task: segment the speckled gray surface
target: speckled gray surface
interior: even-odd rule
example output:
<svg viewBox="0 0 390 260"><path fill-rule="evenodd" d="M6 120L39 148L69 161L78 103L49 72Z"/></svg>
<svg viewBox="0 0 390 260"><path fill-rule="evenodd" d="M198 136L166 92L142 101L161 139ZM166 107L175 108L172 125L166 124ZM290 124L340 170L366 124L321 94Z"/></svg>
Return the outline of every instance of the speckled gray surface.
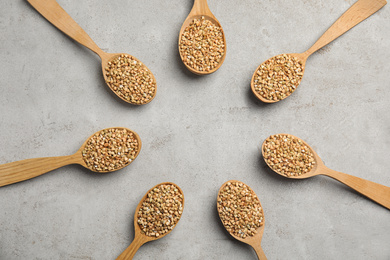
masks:
<svg viewBox="0 0 390 260"><path fill-rule="evenodd" d="M145 63L153 71L158 83L157 97L148 105L136 107L124 103L111 93L103 80L98 56L70 39L48 22L24 0L0 2L0 132L0 164L30 158L73 154L93 132L107 127L122 126L135 130L141 136L143 147L139 157L128 167L112 174L94 174L79 166L68 166L28 181L0 188L0 260L39 259L114 259L132 242L134 211L139 201L148 189L160 182L171 181L179 185L185 193L186 203L183 216L175 230L165 238L142 246L134 259L257 259L249 246L233 240L221 225L216 212L216 197L219 187L228 179L238 179L251 186L259 196L265 211L266 224L262 245L268 259L390 259L390 211L378 205L330 178L320 177L296 181L277 176L266 167L260 155L261 142L271 134L286 132L302 138L312 146L330 168L390 186L390 95L389 86L390 64L390 10L387 6L309 58L302 84L292 96L278 104L266 105L255 99L249 87L251 75L260 63L277 54L305 51L354 2L341 0L306 1L209 0L209 6L221 23L226 34L228 51L224 64L217 73L204 77L195 76L187 72L180 60L177 49L178 31L193 5L193 0L134 0L96 1L58 0L61 5L105 51L130 53Z"/></svg>

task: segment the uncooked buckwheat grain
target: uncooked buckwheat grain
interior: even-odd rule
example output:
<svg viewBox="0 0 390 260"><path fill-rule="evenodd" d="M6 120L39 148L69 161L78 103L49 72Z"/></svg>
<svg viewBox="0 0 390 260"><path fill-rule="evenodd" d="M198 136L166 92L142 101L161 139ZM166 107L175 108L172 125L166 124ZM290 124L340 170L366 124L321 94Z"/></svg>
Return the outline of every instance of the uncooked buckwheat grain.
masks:
<svg viewBox="0 0 390 260"><path fill-rule="evenodd" d="M179 49L183 62L188 66L198 71L208 72L216 68L221 61L224 54L224 48L225 44L223 36L223 32L222 28L204 17L200 19L194 19L184 31L180 40Z"/></svg>
<svg viewBox="0 0 390 260"><path fill-rule="evenodd" d="M156 83L152 74L143 63L131 56L126 54L121 54L110 61L105 69L106 71L106 82L116 94L128 102L133 104L140 105L148 103L154 98L156 90Z"/></svg>
<svg viewBox="0 0 390 260"><path fill-rule="evenodd" d="M295 90L302 80L304 68L303 63L295 57L288 54L282 54L269 59L259 66L258 70L257 70L253 79L254 88L255 92L267 100L272 101L278 101L283 99L290 95Z"/></svg>
<svg viewBox="0 0 390 260"><path fill-rule="evenodd" d="M300 139L288 135L280 134L270 136L266 139L263 148L263 152L264 158L266 162L272 169L280 174L287 176L298 176L307 173L311 171L315 164L315 159L313 154L309 147L303 143Z"/></svg>
<svg viewBox="0 0 390 260"><path fill-rule="evenodd" d="M218 195L217 203L217 207L221 220L227 231L235 236L245 239L245 238L254 236L257 232L257 229L263 225L263 211L259 199L251 188L241 182L234 181L230 181L222 188Z"/></svg>
<svg viewBox="0 0 390 260"><path fill-rule="evenodd" d="M184 203L184 199L183 195L178 187L172 184L161 184L150 191L139 209L137 216L138 216L137 221L142 233L151 237L158 237L165 234L173 229L178 222L183 212Z"/></svg>
<svg viewBox="0 0 390 260"><path fill-rule="evenodd" d="M82 152L82 155L85 162L90 169L97 172L114 171L123 167L131 163L137 155L139 150L139 143L134 133L126 129L110 128L96 133L88 140Z"/></svg>

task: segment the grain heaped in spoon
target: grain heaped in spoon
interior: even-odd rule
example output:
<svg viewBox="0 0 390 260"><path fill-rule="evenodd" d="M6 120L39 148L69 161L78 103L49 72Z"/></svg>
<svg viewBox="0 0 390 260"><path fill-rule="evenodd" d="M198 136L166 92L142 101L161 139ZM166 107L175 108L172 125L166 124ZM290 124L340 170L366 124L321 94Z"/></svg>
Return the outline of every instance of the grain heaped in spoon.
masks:
<svg viewBox="0 0 390 260"><path fill-rule="evenodd" d="M144 64L134 57L128 54L122 53L107 53L97 46L96 44L88 35L65 11L55 0L27 0L38 12L61 31L76 41L98 54L102 61L102 72L106 83L115 94L124 101L134 105L141 105L149 103L155 97L157 88L156 81L153 74Z"/></svg>
<svg viewBox="0 0 390 260"><path fill-rule="evenodd" d="M261 64L253 76L252 82L254 91L263 98L270 101L278 101L283 99L290 95L299 85L302 79L304 71L304 63L298 59L298 58L288 54L283 54L274 57Z"/></svg>
<svg viewBox="0 0 390 260"><path fill-rule="evenodd" d="M279 134L275 135L272 135L265 140L263 146L262 150L264 159L271 168L278 173L287 177L294 176L299 176L303 174L307 173L311 171L315 164L315 158L313 153L309 147L300 139L286 134Z"/></svg>
<svg viewBox="0 0 390 260"><path fill-rule="evenodd" d="M190 13L187 17L182 26L179 35L179 44L178 42L180 56L185 66L193 73L200 75L204 75L212 73L219 69L225 59L226 53L226 42L224 33L222 27L216 17L212 13L208 7L207 0L195 0L193 7Z"/></svg>
<svg viewBox="0 0 390 260"><path fill-rule="evenodd" d="M253 74L251 81L251 89L257 98L266 103L272 103L280 101L288 97L296 90L302 79L308 57L315 52L340 36L359 23L367 18L387 4L386 0L359 0L354 4L317 40L317 42L309 49L302 53L298 53L282 54L271 58L260 65Z"/></svg>
<svg viewBox="0 0 390 260"><path fill-rule="evenodd" d="M253 190L247 185L239 181L232 180L223 184L218 192L217 205L218 214L226 230L236 239L252 246L256 252L259 259L266 259L265 255L261 247L261 242L264 229L264 212L259 199Z"/></svg>
<svg viewBox="0 0 390 260"><path fill-rule="evenodd" d="M285 177L299 179L307 178L318 175L325 175L339 181L387 208L390 209L390 188L382 185L350 175L332 170L326 167L320 158L308 144L299 138L288 134L277 134L269 137L262 143L262 154L265 161L269 167L277 173Z"/></svg>
<svg viewBox="0 0 390 260"><path fill-rule="evenodd" d="M119 260L129 260L133 258L137 251L144 243L162 238L172 231L179 221L182 215L184 207L184 196L182 191L175 183L165 182L157 185L148 191L146 195L141 200L137 207L134 218L135 236L133 241L129 247L116 259Z"/></svg>
<svg viewBox="0 0 390 260"><path fill-rule="evenodd" d="M136 133L125 128L108 128L96 133L90 137L84 146L82 153L83 159L90 170L100 172L114 171L122 168L130 164L138 155L141 147L140 140Z"/></svg>
<svg viewBox="0 0 390 260"><path fill-rule="evenodd" d="M0 165L0 187L30 179L64 166L71 164L79 164L92 171L105 173L115 171L124 168L134 161L140 152L142 144L140 138L137 133L129 129L120 127L114 127L101 130L89 137L75 154L67 156L52 157L29 159Z"/></svg>
<svg viewBox="0 0 390 260"><path fill-rule="evenodd" d="M142 234L151 237L159 237L171 231L179 221L183 212L184 198L182 191L174 184L162 184L149 191L141 206L138 210L137 217L137 222Z"/></svg>
<svg viewBox="0 0 390 260"><path fill-rule="evenodd" d="M127 102L138 105L149 103L155 96L156 92L156 81L153 75L144 64L135 58L127 54L120 54L110 60L105 68L105 78L106 82L110 87L119 97Z"/></svg>
<svg viewBox="0 0 390 260"><path fill-rule="evenodd" d="M183 33L182 33L179 45L180 55L185 65L199 72L203 72L208 73L217 68L222 61L225 51L224 49L225 45L223 31L220 26L202 16L200 19L195 19L185 28Z"/></svg>

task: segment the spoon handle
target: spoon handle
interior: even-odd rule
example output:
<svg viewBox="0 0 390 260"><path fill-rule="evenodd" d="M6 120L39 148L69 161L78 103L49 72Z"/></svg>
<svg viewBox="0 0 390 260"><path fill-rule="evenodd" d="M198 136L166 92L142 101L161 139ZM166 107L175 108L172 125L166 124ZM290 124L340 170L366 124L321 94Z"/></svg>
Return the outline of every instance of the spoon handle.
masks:
<svg viewBox="0 0 390 260"><path fill-rule="evenodd" d="M207 15L212 17L214 16L211 12L208 6L207 0L194 0L194 4L192 9L190 13L192 14L190 15Z"/></svg>
<svg viewBox="0 0 390 260"><path fill-rule="evenodd" d="M146 242L147 242L146 240L142 239L142 236L136 236L133 241L127 249L120 255L118 257L116 260L129 260L133 259L134 256L140 247Z"/></svg>
<svg viewBox="0 0 390 260"><path fill-rule="evenodd" d="M259 260L267 260L267 256L266 258L265 254L260 245L256 246L252 246L256 253Z"/></svg>
<svg viewBox="0 0 390 260"><path fill-rule="evenodd" d="M356 25L370 16L387 4L386 0L359 0L353 5L332 25L317 41L310 49L305 52L306 55L309 56L316 51L334 40L352 28Z"/></svg>
<svg viewBox="0 0 390 260"><path fill-rule="evenodd" d="M71 164L78 163L77 158L79 158L79 155L71 155L69 156L52 157L29 159L23 160L0 165L0 187L8 185L30 179L41 175L45 173L61 167L67 165Z"/></svg>
<svg viewBox="0 0 390 260"><path fill-rule="evenodd" d="M70 16L55 0L27 0L36 10L50 22L60 30L76 41L88 48L102 57L105 54L88 35Z"/></svg>
<svg viewBox="0 0 390 260"><path fill-rule="evenodd" d="M390 187L385 186L377 183L362 179L358 177L339 172L326 168L324 168L321 174L328 176L343 183L381 205L389 209L390 209Z"/></svg>

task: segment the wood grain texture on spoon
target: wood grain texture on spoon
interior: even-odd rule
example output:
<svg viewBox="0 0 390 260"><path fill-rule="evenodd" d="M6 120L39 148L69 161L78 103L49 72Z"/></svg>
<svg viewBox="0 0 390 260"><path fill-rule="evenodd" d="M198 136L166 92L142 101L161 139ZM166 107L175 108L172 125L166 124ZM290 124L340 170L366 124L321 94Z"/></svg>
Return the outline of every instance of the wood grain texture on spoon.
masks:
<svg viewBox="0 0 390 260"><path fill-rule="evenodd" d="M381 205L389 209L390 209L390 187L389 187L354 176L332 170L326 167L319 156L317 154L308 144L299 138L288 134L276 134L269 137L263 142L262 149L262 154L265 161L269 167L277 173L285 177L297 179L302 179L312 177L318 175L324 175L332 178L346 185Z"/></svg>
<svg viewBox="0 0 390 260"><path fill-rule="evenodd" d="M388 3L384 0L358 0L316 41L313 46L303 53L295 53L278 55L260 64L253 74L251 81L251 90L258 99L266 103L274 103L283 100L292 94L300 84L302 79L308 57L319 49L328 44L382 8L382 7Z"/></svg>
<svg viewBox="0 0 390 260"><path fill-rule="evenodd" d="M152 101L156 94L157 88L156 79L149 69L140 61L136 58L126 53L105 53L90 37L71 17L55 0L27 0L38 12L57 28L74 40L98 54L102 61L102 71L105 81L108 86L119 98L128 103L135 105L143 105Z"/></svg>
<svg viewBox="0 0 390 260"><path fill-rule="evenodd" d="M101 130L93 134L86 140L75 154L66 156L29 159L0 165L0 187L30 179L70 164L78 164L92 171L96 172L105 173L119 170L127 166L134 161L140 152L142 145L141 140L137 133L129 129L121 127L114 127Z"/></svg>

